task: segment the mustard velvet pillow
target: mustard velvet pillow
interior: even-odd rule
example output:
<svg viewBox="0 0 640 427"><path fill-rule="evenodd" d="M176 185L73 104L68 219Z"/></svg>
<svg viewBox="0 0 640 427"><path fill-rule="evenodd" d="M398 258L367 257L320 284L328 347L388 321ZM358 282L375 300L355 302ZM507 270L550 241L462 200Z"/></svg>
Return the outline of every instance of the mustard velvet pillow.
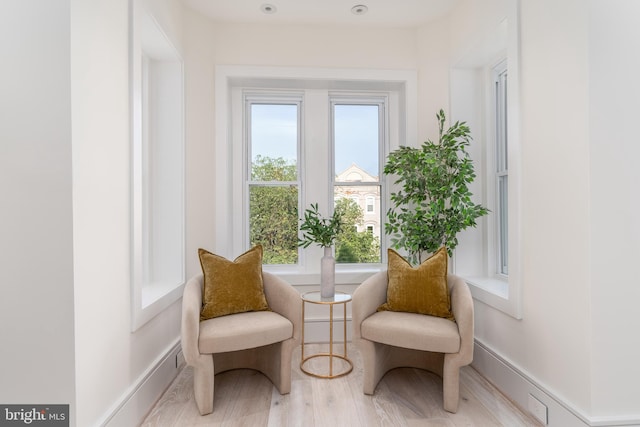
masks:
<svg viewBox="0 0 640 427"><path fill-rule="evenodd" d="M447 282L447 276L448 254L444 246L418 267L414 268L403 257L392 249L388 249L388 279L387 302L379 307L377 311L397 311L417 313L441 317L454 320L451 310L450 299Z"/></svg>
<svg viewBox="0 0 640 427"><path fill-rule="evenodd" d="M198 250L204 277L203 298L203 306L201 311L200 320L204 320L225 315L244 312L269 310L264 292L262 276L262 246L256 246L237 257L233 262L202 249Z"/></svg>

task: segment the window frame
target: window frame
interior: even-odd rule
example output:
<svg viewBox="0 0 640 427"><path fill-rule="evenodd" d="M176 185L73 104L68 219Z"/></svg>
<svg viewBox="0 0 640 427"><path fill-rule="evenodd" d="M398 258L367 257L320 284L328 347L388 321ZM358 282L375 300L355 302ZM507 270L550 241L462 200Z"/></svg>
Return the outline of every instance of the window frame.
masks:
<svg viewBox="0 0 640 427"><path fill-rule="evenodd" d="M363 217L369 213L378 214L380 226L380 263L348 264L357 268L365 268L369 265L380 265L386 262L386 250L389 245L384 233L385 216L381 214L386 211L387 201L389 195L388 182L383 173L384 163L389 151L389 136L387 132L389 124L389 100L387 95L361 93L357 94L330 93L329 101L330 105L331 147L331 157L330 161L331 171L331 187L333 206L335 205L335 190L336 186L349 187L379 187L380 201L379 213L375 211L375 196L364 195ZM336 181L337 173L335 169L335 105L349 105L378 106L378 181ZM367 202L369 198L373 199L373 209L370 213L367 209ZM347 268L342 264L336 264L338 269ZM367 230L366 223L362 224L363 232ZM359 205L360 199L351 198Z"/></svg>
<svg viewBox="0 0 640 427"><path fill-rule="evenodd" d="M287 92L265 91L256 92L251 90L245 90L242 96L244 106L243 110L244 134L243 139L244 159L243 191L244 199L242 211L243 221L245 229L243 234L247 251L250 245L250 186L256 185L280 187L295 184L298 189L298 212L301 212L301 201L303 193L303 170L304 158L302 145L304 124L302 119L304 115L304 93L293 93ZM251 137L252 128L250 107L257 104L268 105L297 105L297 129L296 156L297 180L277 182L253 181L251 175L252 154L251 149L252 142ZM272 264L273 268L286 268L287 264ZM298 265L301 259L301 248L297 248Z"/></svg>
<svg viewBox="0 0 640 427"><path fill-rule="evenodd" d="M217 65L215 69L215 166L216 185L214 210L215 214L214 230L215 238L210 246L216 253L233 259L245 249L244 240L237 237L244 233L244 226L233 213L242 209L242 204L233 196L242 191L243 180L237 176L243 170L238 168L243 159L242 142L234 129L238 129L241 106L234 105L233 99L245 88L259 89L270 88L293 91L309 88L310 92L306 96L313 96L316 89L336 91L352 91L390 94L390 110L395 112L389 116L390 151L398 147L401 141L417 141L417 74L415 70L365 70L310 68ZM319 279L319 263L314 255L310 262L305 261L305 268L288 272L268 267L264 269L284 276L293 285L313 284ZM358 283L384 268L383 264L360 269L336 269L336 283ZM302 147L303 155L314 155L307 152L308 147ZM305 122L303 133L310 132ZM332 202L327 191L326 199L328 204ZM327 107L325 112L315 112L329 115ZM302 200L303 207L308 202ZM325 167L328 178L329 169ZM327 138L329 130L325 129Z"/></svg>
<svg viewBox="0 0 640 427"><path fill-rule="evenodd" d="M490 149L495 158L495 164L493 170L494 189L495 193L494 202L491 209L495 214L495 263L495 275L508 280L508 89L508 70L506 57L493 67L491 71L494 89L493 94L493 143ZM507 204L503 203L501 183L506 177L507 189Z"/></svg>
<svg viewBox="0 0 640 427"><path fill-rule="evenodd" d="M388 148L388 136L386 132L388 95L366 92L339 92L327 90L322 92L312 100L305 88L295 92L284 91L277 89L263 89L257 92L251 89L242 89L243 152L244 162L242 215L244 219L243 239L245 243L243 250L248 250L250 245L249 207L249 188L252 183L250 176L251 160L251 118L250 106L257 104L274 104L289 105L296 104L298 108L298 123L297 158L299 195L298 200L298 212L300 213L312 203L319 203L326 215L332 214L334 207L334 190L335 186L358 187L378 187L381 194L385 191L385 181L382 173L382 163ZM369 182L362 181L350 182L336 181L334 127L334 105L364 105L378 106L378 180ZM304 128L311 127L310 120L320 127L329 129L328 138L320 138L329 144L323 148L326 152L326 165L313 170L316 165L323 162L316 156L305 156L306 146L310 143L305 136ZM304 272L314 271L315 264L311 260L316 258L318 248L313 245L309 248L298 248L298 264L264 264L265 269L284 273L293 271ZM347 269L364 270L381 267L386 241L381 241L380 263L364 263L336 264L336 272ZM314 114L305 115L306 109L316 111L329 108L329 115L325 118L318 118ZM314 188L305 182L311 181L328 183L319 190L317 183ZM360 198L354 195L352 199L360 206ZM285 183L266 183L278 186L289 185ZM384 218L380 217L381 229Z"/></svg>

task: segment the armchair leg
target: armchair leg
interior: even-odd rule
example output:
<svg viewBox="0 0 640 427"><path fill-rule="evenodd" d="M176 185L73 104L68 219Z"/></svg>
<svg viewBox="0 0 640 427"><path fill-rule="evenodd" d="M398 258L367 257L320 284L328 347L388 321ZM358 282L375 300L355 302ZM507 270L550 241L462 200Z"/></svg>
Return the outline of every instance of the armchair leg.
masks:
<svg viewBox="0 0 640 427"><path fill-rule="evenodd" d="M451 365L446 363L446 356L445 359L445 363L443 375L443 405L445 410L452 413L456 413L459 405L459 373L460 367Z"/></svg>
<svg viewBox="0 0 640 427"><path fill-rule="evenodd" d="M280 360L278 374L278 389L281 394L288 394L291 390L291 371L292 373L291 364L292 354L295 341L292 339L279 344L280 349L279 360Z"/></svg>
<svg viewBox="0 0 640 427"><path fill-rule="evenodd" d="M200 366L194 367L194 395L198 409L201 415L209 414L213 412L214 384L214 367L212 355L208 355L208 363L201 363Z"/></svg>
<svg viewBox="0 0 640 427"><path fill-rule="evenodd" d="M373 395L378 384L387 371L391 368L388 364L388 347L382 344L363 339L359 339L359 348L363 363L363 393L369 395Z"/></svg>

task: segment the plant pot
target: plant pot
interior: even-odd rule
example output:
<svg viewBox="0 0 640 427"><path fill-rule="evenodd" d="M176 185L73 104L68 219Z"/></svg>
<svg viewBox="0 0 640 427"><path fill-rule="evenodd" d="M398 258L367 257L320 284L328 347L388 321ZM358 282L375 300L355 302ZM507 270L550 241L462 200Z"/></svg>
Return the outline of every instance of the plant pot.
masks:
<svg viewBox="0 0 640 427"><path fill-rule="evenodd" d="M331 247L324 247L324 255L321 260L321 298L333 298L335 294L335 259L333 256Z"/></svg>

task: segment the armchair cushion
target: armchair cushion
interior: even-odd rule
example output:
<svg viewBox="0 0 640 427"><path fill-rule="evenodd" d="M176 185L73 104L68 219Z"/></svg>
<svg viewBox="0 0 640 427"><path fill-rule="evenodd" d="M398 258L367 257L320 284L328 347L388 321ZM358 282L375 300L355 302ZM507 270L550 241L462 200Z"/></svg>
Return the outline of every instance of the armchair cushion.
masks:
<svg viewBox="0 0 640 427"><path fill-rule="evenodd" d="M377 311L393 311L415 313L440 317L451 320L455 319L451 311L450 297L447 282L447 270L448 254L444 246L415 269L404 258L392 249L388 249L388 278L387 301L379 307Z"/></svg>
<svg viewBox="0 0 640 427"><path fill-rule="evenodd" d="M237 257L233 262L225 258L202 249L198 251L204 276L203 295L203 304L200 315L200 321L231 314L253 311L260 311L269 310L264 291L262 272L262 247L258 245Z"/></svg>
<svg viewBox="0 0 640 427"><path fill-rule="evenodd" d="M199 352L204 353L217 353L235 351L248 348L254 348L286 340L293 336L293 324L286 318L272 311L261 311L238 314L239 313L201 321L198 340ZM246 327L251 324L251 328Z"/></svg>
<svg viewBox="0 0 640 427"><path fill-rule="evenodd" d="M361 334L362 338L372 341L393 346L417 350L444 353L457 353L460 349L460 337L456 323L443 318L413 313L382 311L373 314L364 320L361 325Z"/></svg>

